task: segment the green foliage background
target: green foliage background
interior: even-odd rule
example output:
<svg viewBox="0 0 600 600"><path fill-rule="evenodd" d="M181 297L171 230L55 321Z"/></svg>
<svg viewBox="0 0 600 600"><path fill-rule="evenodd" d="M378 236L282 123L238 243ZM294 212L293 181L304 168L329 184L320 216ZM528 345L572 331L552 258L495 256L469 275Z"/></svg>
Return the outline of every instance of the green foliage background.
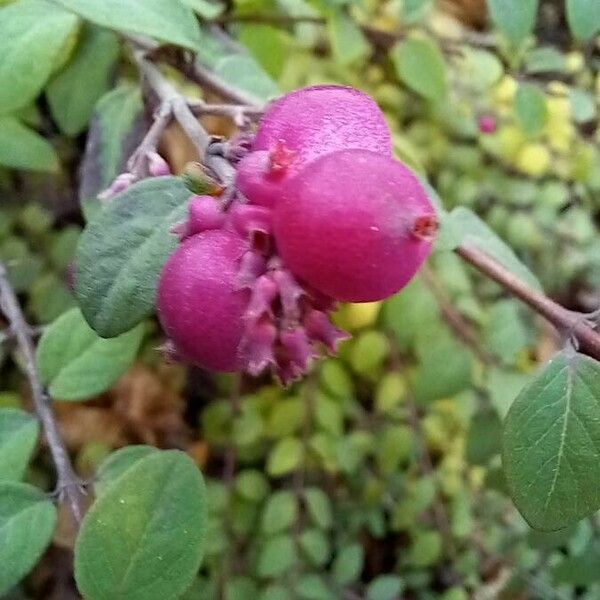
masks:
<svg viewBox="0 0 600 600"><path fill-rule="evenodd" d="M17 0L0 9L0 57L19 40L19 50L0 64L0 255L34 325L46 325L62 315L72 333L61 356L47 351L56 323L46 330L38 357L44 379L59 400L80 400L107 389L130 364L144 335L140 360L156 368L159 336L150 322L119 338L96 340L76 308L66 277L84 221L72 202L75 195L88 219L99 209L94 198L121 170L143 113L139 85L117 35L130 30L194 50L219 75L259 100L305 85L333 82L355 86L372 95L386 113L397 155L432 183L451 219L427 268L399 295L381 304L341 306L336 321L354 334L337 357L320 361L306 380L286 390L267 380L254 382L223 375L190 392L195 435L208 444L204 491L183 455L135 449L128 455L114 454L98 468L98 500L77 544L76 572L80 589L90 598L136 598L139 571L162 568L145 555L136 529L127 540L135 557L131 571L111 579L125 559L100 522L122 523L136 516L179 532L202 528L203 552L191 546L185 563L165 549L173 584L140 597L197 600L358 600L503 598L600 599L600 540L596 515L552 534L533 531L511 504L501 466L502 423L515 396L533 379L534 371L560 347L551 331L496 285L479 277L450 252L453 229L495 246L495 257L520 269L521 275L572 309L596 309L600 284L600 141L599 8L593 1L546 2L489 0L490 26L482 32L463 26L431 0L237 0L226 5L206 0L129 2L124 15L122 2ZM19 481L35 445L36 427L17 409L25 406L14 346L7 331L0 340L0 450L12 463L0 464L1 493L17 498L10 509L20 515L36 497L36 489ZM201 20L227 18L229 30L249 52L240 55L188 16L194 11ZM178 476L169 482L174 496L166 501L151 487L141 504L129 509L129 492L148 480L161 481L171 469ZM0 587L10 599L35 597L27 580L21 586L0 568ZM27 482L48 486L48 467L41 451L24 475ZM46 541L23 556L18 577L34 566ZM44 497L35 506L49 531L56 516ZM207 518L199 524L190 490L205 499ZM493 116L496 131L482 134L477 120ZM78 375L79 392L65 388L64 372ZM200 92L173 72L173 81L189 95ZM100 368L96 351L116 358L110 370ZM105 565L90 558L106 543ZM2 433L24 428L20 444ZM36 66L27 77L18 77L28 60ZM92 462L95 468L112 448L104 448ZM29 19L40 31L20 26L19 19ZM0 516L17 528L12 512ZM494 234L511 245L513 256Z"/></svg>

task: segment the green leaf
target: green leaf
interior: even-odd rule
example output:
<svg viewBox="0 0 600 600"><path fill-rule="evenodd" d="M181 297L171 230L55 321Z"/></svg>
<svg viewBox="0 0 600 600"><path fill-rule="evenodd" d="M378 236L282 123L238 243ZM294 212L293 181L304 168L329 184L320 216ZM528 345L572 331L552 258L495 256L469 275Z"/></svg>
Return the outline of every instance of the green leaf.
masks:
<svg viewBox="0 0 600 600"><path fill-rule="evenodd" d="M369 583L367 590L367 600L394 600L400 596L403 588L403 581L399 576L393 575L383 575L379 576Z"/></svg>
<svg viewBox="0 0 600 600"><path fill-rule="evenodd" d="M281 439L273 448L269 456L267 464L267 472L274 477L282 476L296 469L299 465L303 457L303 447L301 441L296 438L291 437L287 437Z"/></svg>
<svg viewBox="0 0 600 600"><path fill-rule="evenodd" d="M584 90L577 88L571 88L569 95L573 117L576 123L586 123L594 119L596 115L596 104L594 96L590 93Z"/></svg>
<svg viewBox="0 0 600 600"><path fill-rule="evenodd" d="M56 172L59 166L58 159L54 150L50 143L34 131L30 129L11 116L0 117L0 164L10 168L49 172Z"/></svg>
<svg viewBox="0 0 600 600"><path fill-rule="evenodd" d="M520 43L531 33L535 24L539 0L487 0L488 9L492 20L508 39L515 43Z"/></svg>
<svg viewBox="0 0 600 600"><path fill-rule="evenodd" d="M332 565L332 574L335 581L340 585L347 585L353 583L358 580L363 569L364 557L364 551L362 546L356 543L344 547L337 555Z"/></svg>
<svg viewBox="0 0 600 600"><path fill-rule="evenodd" d="M110 185L124 166L128 155L133 151L133 146L130 142L132 129L136 120L142 113L143 108L140 90L137 86L123 84L110 91L101 98L96 105L89 129L85 153L81 170L80 199L84 204ZM96 200L93 204L98 205Z"/></svg>
<svg viewBox="0 0 600 600"><path fill-rule="evenodd" d="M529 375L517 372L502 370L498 368L494 368L490 370L486 388L490 397L490 401L500 418L504 419L513 401L530 379Z"/></svg>
<svg viewBox="0 0 600 600"><path fill-rule="evenodd" d="M509 411L504 424L503 445L503 464L512 497L519 510L532 527L544 530L560 529L600 509L600 489L597 484L600 476L600 366L598 362L586 356L566 350L556 356L520 394Z"/></svg>
<svg viewBox="0 0 600 600"><path fill-rule="evenodd" d="M321 575L313 574L308 574L300 577L296 586L295 590L298 598L302 600L336 600L337 596L332 593L323 579Z"/></svg>
<svg viewBox="0 0 600 600"><path fill-rule="evenodd" d="M181 180L175 177L148 178L133 185L111 202L98 217L88 224L81 237L76 258L76 294L84 316L93 329L104 337L113 337L129 330L153 312L158 278L163 265L177 245L177 238L169 232L173 225L184 218L190 193Z"/></svg>
<svg viewBox="0 0 600 600"><path fill-rule="evenodd" d="M529 136L536 136L541 133L545 125L547 116L546 99L544 94L536 85L528 83L521 83L518 88L515 100L515 106L516 116L524 132Z"/></svg>
<svg viewBox="0 0 600 600"><path fill-rule="evenodd" d="M182 0L183 3L191 8L202 17L209 20L217 17L223 12L224 6L221 2L212 0Z"/></svg>
<svg viewBox="0 0 600 600"><path fill-rule="evenodd" d="M97 471L94 486L97 497L103 495L112 484L144 458L153 453L160 452L157 448L151 446L141 445L132 445L120 449L114 452L103 461Z"/></svg>
<svg viewBox="0 0 600 600"><path fill-rule="evenodd" d="M432 0L403 0L402 5L402 19L407 23L412 23L421 20L428 12L432 6Z"/></svg>
<svg viewBox="0 0 600 600"><path fill-rule="evenodd" d="M541 285L533 273L522 263L509 246L504 243L488 225L469 209L462 207L457 207L449 214L444 217L441 222L441 229L436 248L443 250L453 250L461 245L467 246L472 245L481 250L499 262L516 276L538 291L542 291Z"/></svg>
<svg viewBox="0 0 600 600"><path fill-rule="evenodd" d="M49 104L53 116L60 128L65 134L75 136L85 129L99 98L108 90L113 67L120 51L117 37L114 33L88 24L84 30L81 41L73 59L50 83L46 91Z"/></svg>
<svg viewBox="0 0 600 600"><path fill-rule="evenodd" d="M465 47L457 59L460 69L464 75L469 81L469 85L474 87L479 93L483 92L495 84L499 81L504 72L502 63L498 57L494 54L485 50L474 48Z"/></svg>
<svg viewBox="0 0 600 600"><path fill-rule="evenodd" d="M5 408L0 410L0 480L20 480L24 474L37 442L39 431L39 426L37 420L29 414L17 409Z"/></svg>
<svg viewBox="0 0 600 600"><path fill-rule="evenodd" d="M204 548L204 534L206 518L205 491L201 474L191 459L181 451L163 451L153 453L142 459L124 473L97 499L84 518L75 546L75 576L79 590L89 600L170 600L180 597L192 582L200 565Z"/></svg>
<svg viewBox="0 0 600 600"><path fill-rule="evenodd" d="M465 457L469 464L476 465L486 466L492 458L499 454L501 449L502 425L497 413L491 411L481 411L475 414L471 421L466 440Z"/></svg>
<svg viewBox="0 0 600 600"><path fill-rule="evenodd" d="M244 54L230 54L219 59L214 66L213 70L216 75L224 81L243 91L247 92L256 103L262 103L275 97L280 93L276 84L269 76L251 56Z"/></svg>
<svg viewBox="0 0 600 600"><path fill-rule="evenodd" d="M414 378L413 387L414 394L419 402L426 403L437 399L451 396L469 387L472 383L474 360L470 351L454 337L443 331L438 331L436 343L432 344L428 333L419 336L417 350L420 361Z"/></svg>
<svg viewBox="0 0 600 600"><path fill-rule="evenodd" d="M287 62L289 43L289 36L279 28L274 26L262 23L247 23L240 26L238 37L241 44L248 49L251 54L272 78L278 78Z"/></svg>
<svg viewBox="0 0 600 600"><path fill-rule="evenodd" d="M105 339L98 336L85 321L79 309L74 308L62 315L45 330L40 340L37 350L37 364L41 379L52 397L58 400L83 400L94 396L108 389L132 364L137 354L143 335L142 324L115 338Z"/></svg>
<svg viewBox="0 0 600 600"><path fill-rule="evenodd" d="M590 38L595 34L600 31L600 3L596 0L566 0L566 11L567 21L573 34L577 39L584 40Z"/></svg>
<svg viewBox="0 0 600 600"><path fill-rule="evenodd" d="M0 485L0 593L2 597L31 570L51 541L56 526L57 518L56 509L47 495L40 490L27 484L3 481Z"/></svg>
<svg viewBox="0 0 600 600"><path fill-rule="evenodd" d="M443 546L441 536L438 531L418 530L415 535L406 558L407 562L412 566L424 568L429 567L439 561Z"/></svg>
<svg viewBox="0 0 600 600"><path fill-rule="evenodd" d="M430 101L440 101L447 95L447 85L444 60L439 48L432 40L412 38L398 43L390 52L398 75L407 86Z"/></svg>
<svg viewBox="0 0 600 600"><path fill-rule="evenodd" d="M261 528L264 533L268 535L280 532L292 526L298 517L298 505L295 495L291 491L283 490L275 493L271 496L266 504L262 517Z"/></svg>
<svg viewBox="0 0 600 600"><path fill-rule="evenodd" d="M554 566L551 570L554 582L558 585L567 584L580 587L594 585L598 580L597 574L600 569L600 550L596 544L592 544L582 553L578 555L565 557L561 562Z"/></svg>
<svg viewBox="0 0 600 600"><path fill-rule="evenodd" d="M269 492L269 484L267 479L261 471L248 469L242 471L236 476L235 485L236 492L243 498L252 502L260 502L266 497Z"/></svg>
<svg viewBox="0 0 600 600"><path fill-rule="evenodd" d="M329 561L330 553L330 548L328 539L322 530L314 528L304 530L299 539L300 546L311 562L316 567L320 567Z"/></svg>
<svg viewBox="0 0 600 600"><path fill-rule="evenodd" d="M327 529L331 527L333 522L333 517L331 503L329 497L321 489L315 488L307 488L304 493L306 503L308 512L314 522L322 529Z"/></svg>
<svg viewBox="0 0 600 600"><path fill-rule="evenodd" d="M267 539L263 545L258 558L257 573L262 577L276 577L281 575L290 569L293 565L296 559L296 549L294 541L291 536L285 535L280 535L275 537Z"/></svg>
<svg viewBox="0 0 600 600"><path fill-rule="evenodd" d="M563 72L566 68L566 60L565 55L554 48L550 46L533 47L525 56L524 61L526 71L530 73L536 73Z"/></svg>
<svg viewBox="0 0 600 600"><path fill-rule="evenodd" d="M37 96L50 76L69 37L74 34L77 26L77 18L73 15L52 3L45 0L21 0L0 9L0 57L0 114L9 112L27 105Z"/></svg>
<svg viewBox="0 0 600 600"><path fill-rule="evenodd" d="M200 30L192 10L177 0L129 0L125 3L121 0L55 0L60 4L92 22L102 26L126 33L133 33L150 36L159 40L195 50L200 50L202 41Z"/></svg>
<svg viewBox="0 0 600 600"><path fill-rule="evenodd" d="M491 307L488 321L485 330L485 339L486 345L490 352L506 363L514 362L519 352L523 351L527 347L529 340L529 335L523 323L520 313L521 306L514 300L505 299L495 303Z"/></svg>
<svg viewBox="0 0 600 600"><path fill-rule="evenodd" d="M345 11L341 10L337 10L332 12L330 17L326 20L334 59L339 63L343 65L348 65L358 61L368 55L370 50L370 46L361 30Z"/></svg>

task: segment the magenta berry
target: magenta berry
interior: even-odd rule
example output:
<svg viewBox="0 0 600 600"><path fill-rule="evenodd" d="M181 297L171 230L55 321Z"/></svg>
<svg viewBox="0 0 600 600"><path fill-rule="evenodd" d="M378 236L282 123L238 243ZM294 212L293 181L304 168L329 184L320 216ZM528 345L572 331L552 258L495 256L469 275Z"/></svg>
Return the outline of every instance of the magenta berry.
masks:
<svg viewBox="0 0 600 600"><path fill-rule="evenodd" d="M274 231L278 251L285 264L295 276L324 294L340 301L363 302L383 299L398 291L410 281L429 253L437 225L435 212L423 188L409 169L398 161L367 150L347 150L328 154L307 165L300 173L284 182L280 199L274 208Z"/></svg>
<svg viewBox="0 0 600 600"><path fill-rule="evenodd" d="M241 260L248 247L241 237L232 232L224 231L207 231L186 239L170 257L161 274L158 289L158 312L161 323L177 352L183 359L205 368L217 371L234 371L245 367L239 355L239 346L244 334L244 313L248 304L249 292L239 287L237 279Z"/></svg>
<svg viewBox="0 0 600 600"><path fill-rule="evenodd" d="M391 136L381 110L371 98L356 89L340 86L329 85L304 88L286 95L271 105L261 120L252 148L252 152L238 164L237 186L252 203L272 206L277 199L282 181L297 172L308 163L333 151L352 148L370 150L385 156L391 156Z"/></svg>
<svg viewBox="0 0 600 600"><path fill-rule="evenodd" d="M386 156L391 156L391 139L388 127L380 109L370 97L353 88L333 85L325 85L303 88L285 95L270 106L261 120L252 150L268 150L272 154L274 169L285 170L296 164L303 165L323 155L336 150L352 148L368 149Z"/></svg>
<svg viewBox="0 0 600 600"><path fill-rule="evenodd" d="M497 128L496 120L493 116L489 115L481 115L478 120L478 125L479 131L483 134L490 134L495 132Z"/></svg>

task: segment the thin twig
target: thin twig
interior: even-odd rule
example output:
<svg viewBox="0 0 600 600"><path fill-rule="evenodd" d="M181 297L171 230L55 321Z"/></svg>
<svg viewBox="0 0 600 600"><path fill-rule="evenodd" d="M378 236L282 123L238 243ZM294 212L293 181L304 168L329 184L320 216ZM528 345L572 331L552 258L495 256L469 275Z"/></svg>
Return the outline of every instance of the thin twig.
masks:
<svg viewBox="0 0 600 600"><path fill-rule="evenodd" d="M578 350L600 361L600 334L594 330L592 323L582 315L564 308L543 294L538 292L514 275L502 265L484 252L472 246L462 245L455 250L458 255L489 278L495 281L555 326L563 335L567 335L577 341Z"/></svg>
<svg viewBox="0 0 600 600"><path fill-rule="evenodd" d="M247 120L257 120L264 112L264 108L237 104L209 104L201 101L193 100L189 100L188 105L193 113L197 116L203 116L208 115L217 116L221 116L229 118L238 126L244 126Z"/></svg>
<svg viewBox="0 0 600 600"><path fill-rule="evenodd" d="M128 170L139 178L143 177L147 175L148 153L155 152L163 134L173 118L172 110L169 103L162 103L155 115L154 121L139 145L131 156L128 162Z"/></svg>
<svg viewBox="0 0 600 600"><path fill-rule="evenodd" d="M143 78L148 86L156 96L164 111L170 110L174 119L176 120L197 149L200 161L210 168L218 176L222 183L227 184L231 183L234 173L234 169L227 160L222 157L210 154L208 149L213 139L196 118L191 110L185 97L179 93L154 64L145 57L145 50L134 48L133 56Z"/></svg>
<svg viewBox="0 0 600 600"><path fill-rule="evenodd" d="M59 431L58 426L51 404L51 400L41 384L37 370L31 330L24 317L15 293L8 279L8 275L4 264L0 261L0 308L5 315L15 336L24 361L23 367L31 389L34 408L43 428L57 474L57 481L56 490L61 501L66 501L77 524L81 522L84 512L84 498L83 485L75 471Z"/></svg>
<svg viewBox="0 0 600 600"><path fill-rule="evenodd" d="M460 340L472 350L479 360L485 364L490 364L494 362L493 357L482 348L477 337L476 333L471 325L460 313L453 305L446 292L436 279L432 270L427 264L421 269L421 274L425 283L432 293L438 305L442 317L457 337Z"/></svg>

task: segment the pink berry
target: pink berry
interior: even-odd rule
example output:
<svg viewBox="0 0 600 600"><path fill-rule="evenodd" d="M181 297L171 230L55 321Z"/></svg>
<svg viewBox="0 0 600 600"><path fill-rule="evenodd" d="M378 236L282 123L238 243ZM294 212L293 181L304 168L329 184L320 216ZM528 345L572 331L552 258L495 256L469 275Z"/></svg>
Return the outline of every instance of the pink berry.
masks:
<svg viewBox="0 0 600 600"><path fill-rule="evenodd" d="M340 301L363 302L379 300L388 297L406 285L429 254L437 225L435 212L423 188L409 169L403 163L367 150L346 150L331 153L309 164L296 176L287 180L282 188L282 195L274 209L274 229L277 248L284 262L293 274L320 292Z"/></svg>
<svg viewBox="0 0 600 600"><path fill-rule="evenodd" d="M248 248L244 240L233 232L225 231L207 231L189 238L178 247L168 260L161 274L158 289L158 313L162 326L181 358L202 367L217 371L235 371L244 367L238 349L244 333L244 323L243 316L249 300L249 291L240 289L237 279L241 258Z"/></svg>
<svg viewBox="0 0 600 600"><path fill-rule="evenodd" d="M238 164L237 186L251 203L272 206L279 194L280 184L310 162L333 151L352 148L370 150L385 156L391 156L391 136L381 110L371 98L359 91L349 87L330 85L324 85L300 89L284 96L271 105L261 120L252 147L253 151Z"/></svg>
<svg viewBox="0 0 600 600"><path fill-rule="evenodd" d="M495 132L497 127L496 119L490 115L483 115L479 117L478 122L479 131L484 134L490 134Z"/></svg>

